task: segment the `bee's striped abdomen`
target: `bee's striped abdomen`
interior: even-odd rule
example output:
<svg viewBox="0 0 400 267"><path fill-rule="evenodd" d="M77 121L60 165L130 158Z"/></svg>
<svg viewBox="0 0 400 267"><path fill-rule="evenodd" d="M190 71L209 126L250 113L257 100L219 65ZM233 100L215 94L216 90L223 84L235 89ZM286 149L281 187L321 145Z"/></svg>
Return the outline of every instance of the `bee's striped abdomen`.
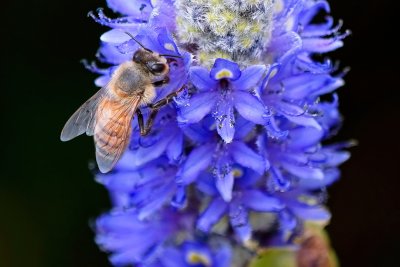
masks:
<svg viewBox="0 0 400 267"><path fill-rule="evenodd" d="M102 172L106 172L112 169L112 168L121 156L129 142L131 131L131 120L139 102L139 98L132 99L132 101L122 101L119 99L113 99L117 96L107 95L100 103L96 115L96 124L94 134L94 138L96 146L96 157L99 167Z"/></svg>

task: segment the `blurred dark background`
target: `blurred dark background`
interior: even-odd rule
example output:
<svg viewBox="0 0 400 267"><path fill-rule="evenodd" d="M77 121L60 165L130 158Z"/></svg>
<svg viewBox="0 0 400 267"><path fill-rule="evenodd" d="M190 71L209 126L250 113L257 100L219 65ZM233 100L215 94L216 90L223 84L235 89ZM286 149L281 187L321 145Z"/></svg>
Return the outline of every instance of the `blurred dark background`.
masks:
<svg viewBox="0 0 400 267"><path fill-rule="evenodd" d="M104 1L60 1L41 0L37 1L6 1L2 2L1 53L1 77L0 118L1 125L0 212L0 267L73 267L109 266L106 256L94 244L90 221L109 208L108 196L105 190L95 182L88 168L88 162L93 159L92 138L79 138L67 144L59 142L59 133L64 123L75 109L96 91L93 82L95 76L85 71L79 61L84 58L93 58L98 45L98 38L105 29L86 17L87 12L106 5ZM351 66L352 70L347 77L347 85L339 90L342 112L345 117L345 123L338 140L359 139L359 146L351 149L353 156L351 160L342 166L343 178L330 189L329 205L334 215L329 229L332 241L343 266L398 266L400 211L399 139L400 105L398 96L399 64L399 41L395 27L397 21L395 8L390 0L372 1L342 1L331 1L333 16L344 19L345 27L352 29L353 35L346 40L346 47L331 55L336 59L340 59L343 66Z"/></svg>

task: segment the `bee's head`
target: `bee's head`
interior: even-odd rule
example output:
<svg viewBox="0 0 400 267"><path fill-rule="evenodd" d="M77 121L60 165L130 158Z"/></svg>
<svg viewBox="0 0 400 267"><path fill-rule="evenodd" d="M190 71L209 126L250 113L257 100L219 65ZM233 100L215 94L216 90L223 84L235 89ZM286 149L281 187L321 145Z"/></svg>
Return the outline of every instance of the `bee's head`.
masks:
<svg viewBox="0 0 400 267"><path fill-rule="evenodd" d="M169 67L167 63L167 59L163 56L161 56L157 53L153 52L153 51L140 48L134 54L132 60L137 63L142 65L148 69L151 73L158 76L160 75L164 75L169 71Z"/></svg>

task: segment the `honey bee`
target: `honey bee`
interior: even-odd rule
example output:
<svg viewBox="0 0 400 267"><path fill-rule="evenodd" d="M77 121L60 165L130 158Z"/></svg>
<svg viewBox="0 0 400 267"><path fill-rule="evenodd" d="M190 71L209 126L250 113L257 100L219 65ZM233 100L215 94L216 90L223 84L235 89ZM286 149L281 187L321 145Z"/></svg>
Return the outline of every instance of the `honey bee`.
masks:
<svg viewBox="0 0 400 267"><path fill-rule="evenodd" d="M65 125L61 133L60 139L63 141L68 141L85 132L88 136L94 136L96 152L96 160L100 171L103 173L109 172L121 157L129 142L131 133L131 121L136 113L140 132L143 137L148 134L159 109L170 102L184 87L168 95L164 98L154 103L151 103L154 99L156 95L156 88L160 87L169 82L169 66L166 57L172 57L181 58L180 56L168 55L161 55L146 48L135 38L127 32L130 37L138 43L140 47L134 54L131 60L122 64L116 69L107 85L101 89L81 106L70 118ZM143 115L138 107L147 105L150 109L150 114L145 125Z"/></svg>

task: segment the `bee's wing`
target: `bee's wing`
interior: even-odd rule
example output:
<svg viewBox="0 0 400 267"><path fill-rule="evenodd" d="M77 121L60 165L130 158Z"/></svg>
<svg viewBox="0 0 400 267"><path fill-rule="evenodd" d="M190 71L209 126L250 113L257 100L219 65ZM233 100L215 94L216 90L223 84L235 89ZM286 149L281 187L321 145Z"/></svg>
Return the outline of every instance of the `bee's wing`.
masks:
<svg viewBox="0 0 400 267"><path fill-rule="evenodd" d="M93 132L95 124L96 116L95 116L99 102L103 99L107 92L107 88L103 87L94 95L81 106L70 118L65 125L61 133L60 139L63 141L68 141L86 132L87 135L93 135Z"/></svg>
<svg viewBox="0 0 400 267"><path fill-rule="evenodd" d="M131 99L130 101L124 102L107 101L106 99L99 104L98 111L96 115L96 125L94 129L94 137L96 148L96 161L101 172L105 173L111 170L120 158L128 144L130 140L131 128L131 121L134 114L140 103L141 98L137 96Z"/></svg>

